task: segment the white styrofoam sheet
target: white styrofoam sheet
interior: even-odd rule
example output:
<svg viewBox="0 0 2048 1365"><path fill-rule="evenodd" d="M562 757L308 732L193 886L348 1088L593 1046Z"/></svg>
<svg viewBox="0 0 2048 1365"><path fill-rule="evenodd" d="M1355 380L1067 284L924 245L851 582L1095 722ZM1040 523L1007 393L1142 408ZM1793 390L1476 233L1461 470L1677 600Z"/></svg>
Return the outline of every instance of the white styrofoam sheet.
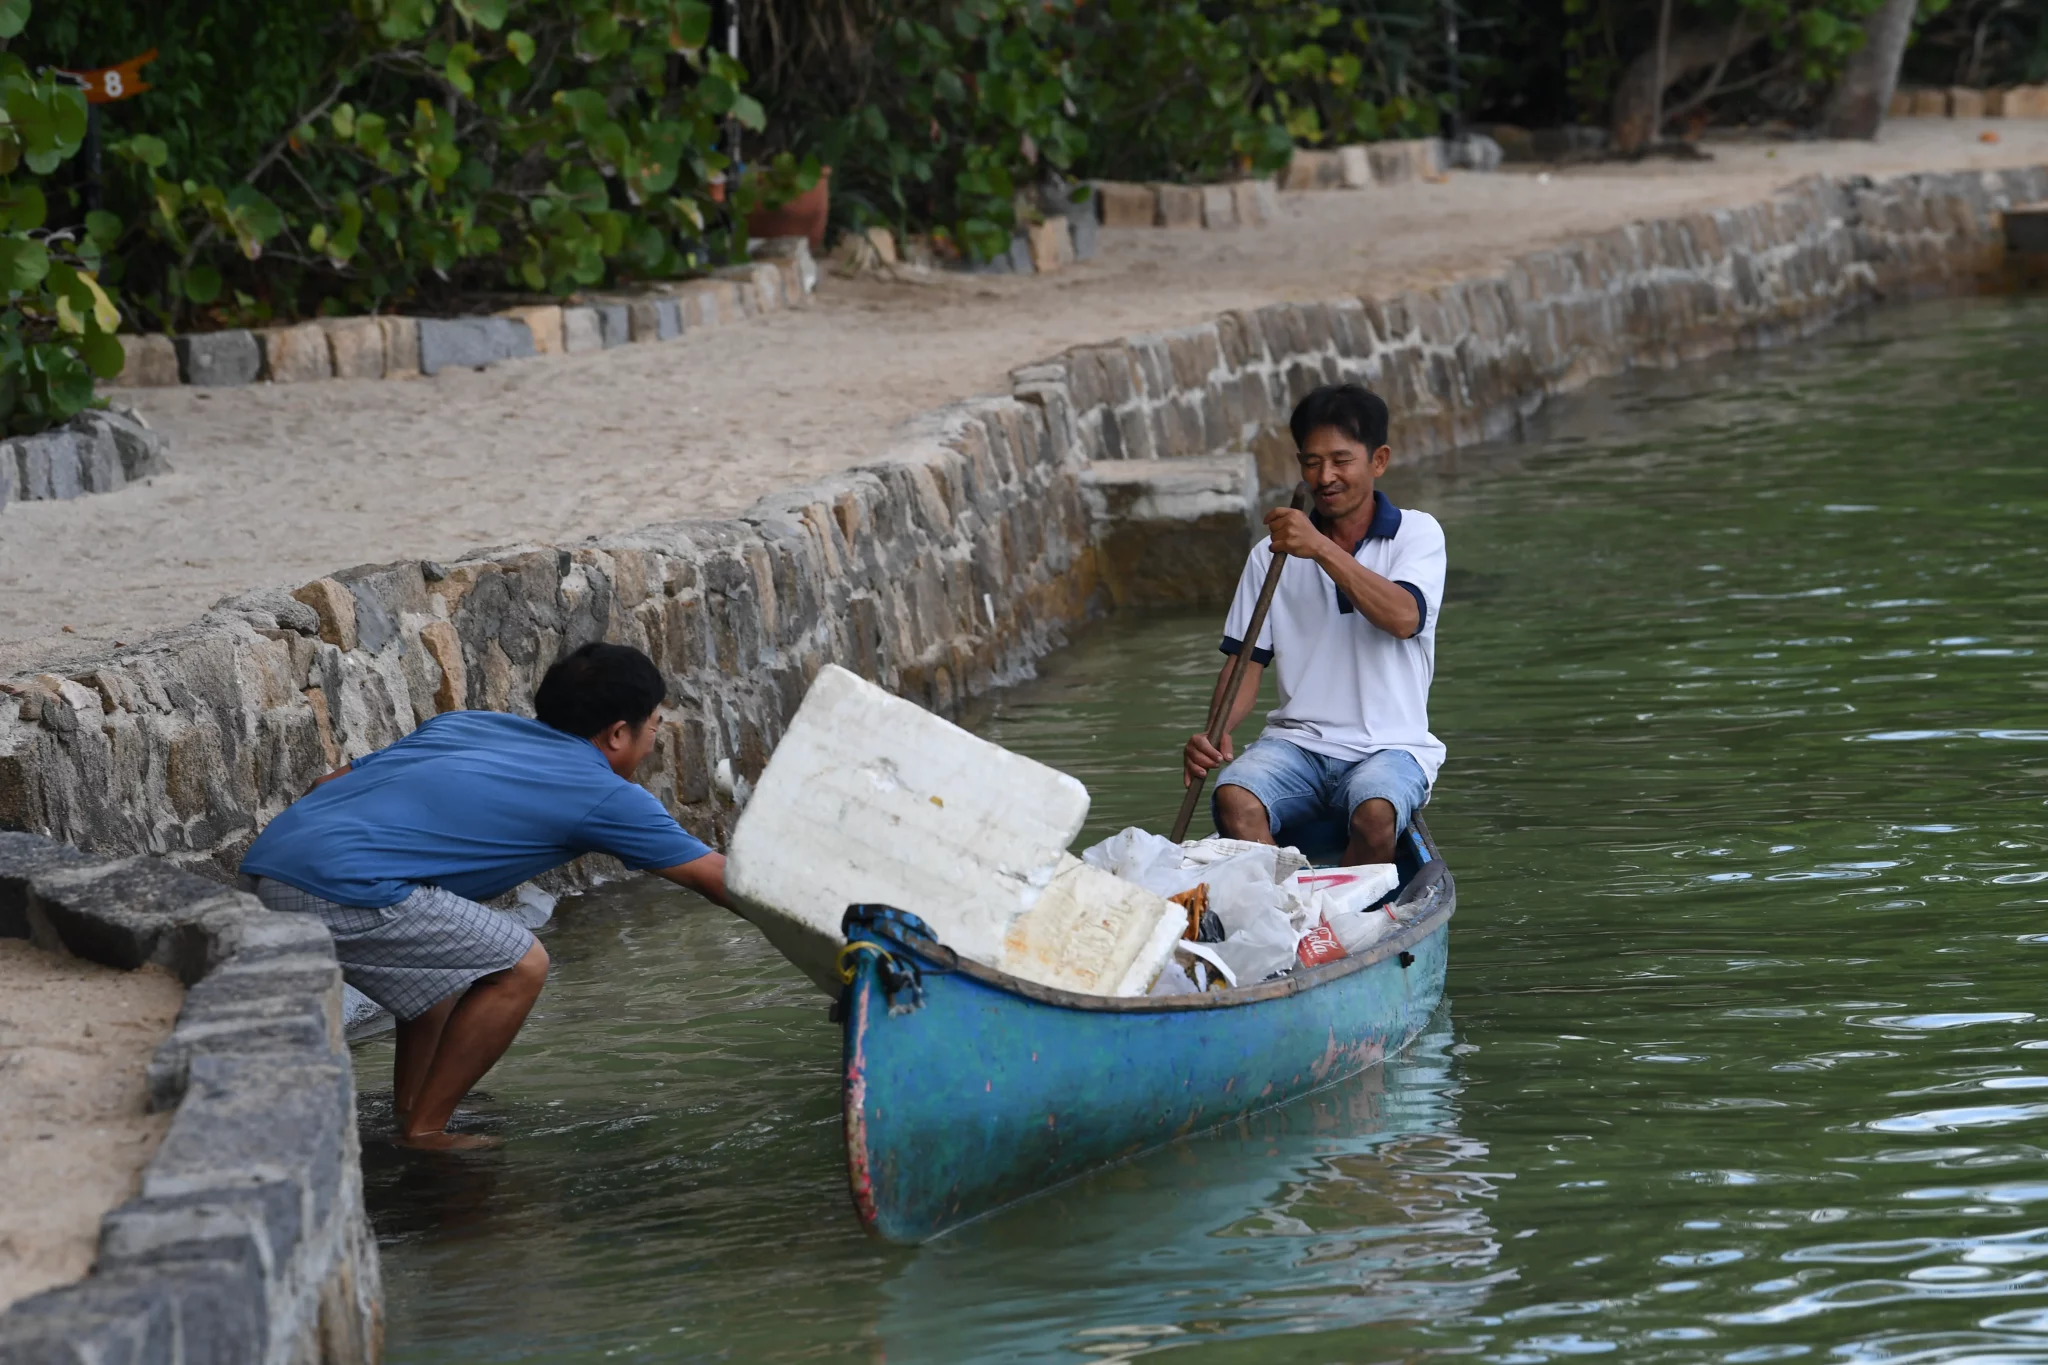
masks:
<svg viewBox="0 0 2048 1365"><path fill-rule="evenodd" d="M1106 995L1141 995L1147 992L1171 956L1186 922L1185 910L1146 889L1069 856L1034 906L1011 923L998 966L1014 976L1083 994Z"/></svg>
<svg viewBox="0 0 2048 1365"><path fill-rule="evenodd" d="M829 993L840 989L834 970L844 910L851 903L882 903L915 913L951 948L980 962L999 964L1007 930L1049 884L1088 812L1088 791L1072 777L990 743L842 669L828 664L820 672L753 790L728 847L727 886L737 905L774 945Z"/></svg>

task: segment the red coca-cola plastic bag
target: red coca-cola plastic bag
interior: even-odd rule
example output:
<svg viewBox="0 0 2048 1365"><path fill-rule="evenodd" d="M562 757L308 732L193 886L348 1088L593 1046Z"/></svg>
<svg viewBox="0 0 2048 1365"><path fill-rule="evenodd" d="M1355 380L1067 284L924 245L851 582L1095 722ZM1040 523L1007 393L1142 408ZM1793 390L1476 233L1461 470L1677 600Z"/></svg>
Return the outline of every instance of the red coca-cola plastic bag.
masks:
<svg viewBox="0 0 2048 1365"><path fill-rule="evenodd" d="M1296 945L1296 956L1303 966L1314 967L1342 959L1348 955L1342 944L1326 922L1319 922L1301 936Z"/></svg>

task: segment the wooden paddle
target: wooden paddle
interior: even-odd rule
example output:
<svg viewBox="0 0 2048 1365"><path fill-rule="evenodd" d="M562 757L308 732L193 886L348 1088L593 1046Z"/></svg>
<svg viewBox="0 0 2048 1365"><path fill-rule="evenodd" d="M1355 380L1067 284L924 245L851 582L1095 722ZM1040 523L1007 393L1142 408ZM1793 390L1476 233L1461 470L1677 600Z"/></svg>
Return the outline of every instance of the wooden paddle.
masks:
<svg viewBox="0 0 2048 1365"><path fill-rule="evenodd" d="M1228 665L1223 687L1212 702L1205 735L1211 746L1219 749L1244 678L1247 663L1264 626L1288 556L1276 551L1273 556L1241 648ZM1170 838L1177 844L1183 840L1207 781L1206 772L1200 781L1189 783ZM1311 492L1305 481L1295 487L1290 505L1293 510L1306 512L1311 502Z"/></svg>

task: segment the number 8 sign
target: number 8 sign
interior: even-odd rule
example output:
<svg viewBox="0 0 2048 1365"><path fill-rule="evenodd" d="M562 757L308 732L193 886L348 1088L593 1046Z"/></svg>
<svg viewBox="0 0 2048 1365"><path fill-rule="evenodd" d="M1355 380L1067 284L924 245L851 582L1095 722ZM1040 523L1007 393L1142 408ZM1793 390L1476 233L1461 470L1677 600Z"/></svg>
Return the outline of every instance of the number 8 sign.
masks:
<svg viewBox="0 0 2048 1365"><path fill-rule="evenodd" d="M156 59L158 54L155 48L147 52L110 67L86 70L63 70L59 72L82 85L89 105L122 101L152 88L141 78L140 68Z"/></svg>

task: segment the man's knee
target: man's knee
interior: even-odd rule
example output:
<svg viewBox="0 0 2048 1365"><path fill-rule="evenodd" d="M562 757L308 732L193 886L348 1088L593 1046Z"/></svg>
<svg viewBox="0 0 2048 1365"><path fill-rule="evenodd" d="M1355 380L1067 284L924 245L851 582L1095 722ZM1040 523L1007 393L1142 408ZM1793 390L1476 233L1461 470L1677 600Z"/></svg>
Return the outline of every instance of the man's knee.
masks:
<svg viewBox="0 0 2048 1365"><path fill-rule="evenodd" d="M1391 803L1381 798L1371 798L1361 803L1352 813L1350 825L1352 836L1370 850L1391 857L1397 833L1395 809Z"/></svg>
<svg viewBox="0 0 2048 1365"><path fill-rule="evenodd" d="M1270 831L1270 818L1265 806L1249 789L1233 784L1218 786L1215 794L1219 826L1224 834L1236 838L1249 838Z"/></svg>
<svg viewBox="0 0 2048 1365"><path fill-rule="evenodd" d="M482 979L516 986L536 996L545 984L551 960L543 946L536 939L521 959L511 967Z"/></svg>

